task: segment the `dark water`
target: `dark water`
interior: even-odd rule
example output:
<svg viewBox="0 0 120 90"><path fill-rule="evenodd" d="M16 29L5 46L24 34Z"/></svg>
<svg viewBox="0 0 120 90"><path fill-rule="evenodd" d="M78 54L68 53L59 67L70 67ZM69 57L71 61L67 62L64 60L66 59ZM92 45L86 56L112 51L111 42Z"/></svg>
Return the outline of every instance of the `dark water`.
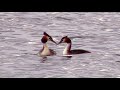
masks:
<svg viewBox="0 0 120 90"><path fill-rule="evenodd" d="M42 78L50 78L48 77L60 78L62 77L67 78L71 77L78 78L88 77L93 78L97 78L101 77L104 78L119 78L120 76L120 13L116 12L0 12L0 76L1 78L5 77L10 78ZM72 42L72 49L83 49L91 51L93 53L85 54L75 55L70 58L67 58L62 56L62 52L66 44L62 44L57 46L53 43L52 42L48 42L48 44L50 48L55 50L57 54L57 55L53 56L49 56L44 62L42 62L42 58L36 55L42 47L41 38L44 31L45 31L49 34L58 42L62 37L63 36L67 35L71 38Z"/></svg>

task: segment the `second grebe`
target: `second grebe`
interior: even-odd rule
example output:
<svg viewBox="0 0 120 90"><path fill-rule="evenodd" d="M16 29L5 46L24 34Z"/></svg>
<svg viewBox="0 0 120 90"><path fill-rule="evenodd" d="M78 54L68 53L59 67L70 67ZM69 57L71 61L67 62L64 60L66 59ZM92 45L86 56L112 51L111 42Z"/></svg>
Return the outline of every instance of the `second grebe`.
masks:
<svg viewBox="0 0 120 90"><path fill-rule="evenodd" d="M67 45L63 52L63 55L78 54L89 53L91 52L84 50L81 49L71 50L72 41L71 43L70 37L69 39L66 35L65 38L64 36L58 44L63 43L67 43Z"/></svg>
<svg viewBox="0 0 120 90"><path fill-rule="evenodd" d="M42 56L48 56L55 55L57 53L53 50L48 48L47 44L46 44L48 40L54 42L56 44L57 44L52 38L52 37L45 32L42 34L44 35L41 40L42 44L43 42L43 46L42 50L39 51L39 55Z"/></svg>

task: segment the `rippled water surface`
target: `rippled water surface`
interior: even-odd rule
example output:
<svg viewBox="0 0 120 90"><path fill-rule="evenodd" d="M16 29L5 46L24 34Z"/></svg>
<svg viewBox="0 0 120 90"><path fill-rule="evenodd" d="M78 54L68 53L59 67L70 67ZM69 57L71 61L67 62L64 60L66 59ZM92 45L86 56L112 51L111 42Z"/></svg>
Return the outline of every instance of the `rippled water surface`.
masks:
<svg viewBox="0 0 120 90"><path fill-rule="evenodd" d="M116 12L0 12L0 76L1 78L5 77L10 78L47 78L51 77L58 78L109 78L115 77L113 78L119 78L120 76L120 13ZM62 56L62 52L65 46L65 44L55 45L54 43L50 42L47 43L49 47L50 48L55 50L57 54L57 55L53 56L49 56L45 59L44 63L42 58L36 55L42 47L41 39L44 31L45 31L53 37L56 42L59 42L60 40L63 36L67 35L71 38L72 42L72 49L82 49L91 51L91 53L74 55L70 58L64 57Z"/></svg>

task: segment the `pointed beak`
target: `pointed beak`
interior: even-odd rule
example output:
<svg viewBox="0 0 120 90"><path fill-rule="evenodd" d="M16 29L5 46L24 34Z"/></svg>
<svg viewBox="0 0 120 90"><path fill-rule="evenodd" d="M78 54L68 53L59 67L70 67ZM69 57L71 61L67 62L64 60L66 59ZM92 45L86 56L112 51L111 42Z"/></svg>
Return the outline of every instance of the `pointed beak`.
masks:
<svg viewBox="0 0 120 90"><path fill-rule="evenodd" d="M50 39L51 41L57 45L57 43L52 39Z"/></svg>
<svg viewBox="0 0 120 90"><path fill-rule="evenodd" d="M62 40L57 44L58 45L62 43Z"/></svg>

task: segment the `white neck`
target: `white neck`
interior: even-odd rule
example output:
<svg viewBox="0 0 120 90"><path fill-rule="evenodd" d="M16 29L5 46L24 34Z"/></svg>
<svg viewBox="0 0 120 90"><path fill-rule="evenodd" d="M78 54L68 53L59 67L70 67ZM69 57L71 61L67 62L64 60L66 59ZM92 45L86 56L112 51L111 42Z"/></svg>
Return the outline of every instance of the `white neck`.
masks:
<svg viewBox="0 0 120 90"><path fill-rule="evenodd" d="M43 45L43 52L42 50L41 55L49 55L50 53L50 51L46 43L44 44Z"/></svg>
<svg viewBox="0 0 120 90"><path fill-rule="evenodd" d="M64 50L63 53L63 55L65 55L69 54L69 52L71 49L71 43L67 43L67 45Z"/></svg>

